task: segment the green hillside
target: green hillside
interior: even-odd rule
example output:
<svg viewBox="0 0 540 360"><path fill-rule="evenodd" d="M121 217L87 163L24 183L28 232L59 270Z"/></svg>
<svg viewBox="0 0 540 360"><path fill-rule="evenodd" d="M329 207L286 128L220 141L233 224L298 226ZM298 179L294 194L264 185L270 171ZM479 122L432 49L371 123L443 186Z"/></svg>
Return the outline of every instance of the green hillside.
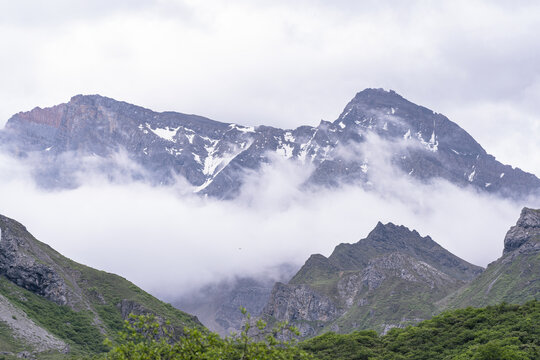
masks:
<svg viewBox="0 0 540 360"><path fill-rule="evenodd" d="M503 302L512 303L523 303L529 300L540 299L540 210L524 208L516 224L508 232L505 238L505 248L502 257L490 264L484 272L470 283L441 301L438 305L441 308L461 308L469 306L479 307L496 304Z"/></svg>
<svg viewBox="0 0 540 360"><path fill-rule="evenodd" d="M109 350L103 343L107 337L115 343L118 338L118 334L129 314L153 314L163 323L167 318L179 336L185 327L203 328L197 319L155 298L122 277L79 264L63 256L45 244L38 241L20 223L0 215L1 240L0 245L0 344L2 351L13 353L24 351L40 353L40 359L47 353L65 353L69 356L100 353Z"/></svg>
<svg viewBox="0 0 540 360"><path fill-rule="evenodd" d="M314 355L315 359L326 360L403 360L407 359L422 360L467 360L471 359L482 360L513 360L540 359L540 302L534 300L522 305L513 305L503 304L481 308L468 308L445 312L431 319L403 329L394 328L382 337L373 331L359 331L344 335L342 334L329 333L307 340L300 344L301 348Z"/></svg>

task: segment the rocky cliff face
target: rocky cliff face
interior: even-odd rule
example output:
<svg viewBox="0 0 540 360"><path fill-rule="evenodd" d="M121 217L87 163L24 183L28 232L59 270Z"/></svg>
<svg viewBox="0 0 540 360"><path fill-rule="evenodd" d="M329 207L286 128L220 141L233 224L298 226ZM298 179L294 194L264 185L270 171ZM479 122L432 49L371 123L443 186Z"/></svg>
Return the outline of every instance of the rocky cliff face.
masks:
<svg viewBox="0 0 540 360"><path fill-rule="evenodd" d="M31 236L22 225L13 220L0 215L0 227L1 231L0 250L0 275L2 275L19 286L38 294L60 305L64 305L68 304L68 289L64 277L68 275L63 273L54 262L46 251L34 242ZM71 305L75 306L76 298L75 294L70 294Z"/></svg>
<svg viewBox="0 0 540 360"><path fill-rule="evenodd" d="M513 197L522 197L540 191L540 180L533 175L500 163L490 155L465 131L442 115L408 101L394 92L377 89L366 89L355 96L347 105L338 119L332 122L323 121L316 127L304 126L288 130L262 126L256 128L217 122L203 117L170 112L158 113L143 108L96 95L73 97L70 102L46 109L37 108L31 111L14 115L0 134L1 143L12 152L22 157L38 158L39 166L35 166L36 178L44 187L72 187L78 184L76 176L82 157L102 158L101 170L113 177L119 165L111 160L114 154L122 149L140 167L121 169L135 179L146 179L155 184L169 184L180 174L193 186L193 191L222 198L231 198L237 195L243 183L243 174L247 170L256 170L277 155L315 169L307 184L337 187L341 183L369 184L377 159L360 149L370 135L375 135L392 144L391 163L405 175L422 180L441 178L460 186L472 186L482 191L491 192Z"/></svg>
<svg viewBox="0 0 540 360"><path fill-rule="evenodd" d="M504 240L505 245L502 257L488 265L487 270L470 283L441 301L439 305L442 308L456 308L470 306L480 307L497 304L502 302L515 303L522 303L534 299L540 299L540 283L539 279L540 269L540 209L524 208L515 226L511 227Z"/></svg>
<svg viewBox="0 0 540 360"><path fill-rule="evenodd" d="M408 325L429 317L436 311L435 302L441 299L478 275L482 269L454 256L428 237L421 237L416 231L412 231L403 226L379 223L367 237L355 244L342 244L336 247L331 256L327 258L321 255L312 255L288 284L277 283L274 287L269 302L263 311L263 316L270 320L289 321L300 328L303 336L312 336L326 330L341 332L349 332L356 329L375 329L383 333L392 327Z"/></svg>
<svg viewBox="0 0 540 360"><path fill-rule="evenodd" d="M263 310L263 317L285 321L295 325L299 329L301 336L306 337L313 336L328 323L336 319L342 312L330 297L315 291L306 285L288 285L281 283L276 283L273 289L268 303Z"/></svg>
<svg viewBox="0 0 540 360"><path fill-rule="evenodd" d="M504 250L503 254L507 254L517 249L532 239L536 237L540 236L540 211L534 209L524 208L515 226L511 227L509 231L508 231L504 240Z"/></svg>

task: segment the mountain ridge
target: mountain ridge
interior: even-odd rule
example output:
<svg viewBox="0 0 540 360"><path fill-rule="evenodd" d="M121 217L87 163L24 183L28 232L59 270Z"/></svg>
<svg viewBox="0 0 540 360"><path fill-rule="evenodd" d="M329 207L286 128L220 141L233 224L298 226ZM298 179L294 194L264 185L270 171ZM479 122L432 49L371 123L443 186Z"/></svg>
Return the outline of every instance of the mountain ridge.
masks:
<svg viewBox="0 0 540 360"><path fill-rule="evenodd" d="M317 126L300 126L294 129L283 129L262 125L252 127L220 122L203 117L175 112L158 112L98 95L75 95L69 102L45 109L35 108L29 112L21 112L11 117L0 134L0 139L8 151L22 157L34 155L42 161L36 175L46 187L76 187L78 181L68 178L76 164L62 164L64 154L73 153L77 156L95 156L106 159L121 148L125 150L131 159L145 170L145 174L135 171L131 175L136 179L148 177L153 184L171 184L177 175L183 176L196 192L228 200L237 196L242 186L244 171L259 170L262 165L272 162L271 154L306 165L314 166L314 171L306 183L317 186L338 186L342 183L355 183L369 187L371 168L376 165L369 155L358 151L358 145L365 144L369 136L374 135L393 144L395 148L390 156L391 163L402 172L404 177L411 176L421 181L442 178L458 186L472 186L478 190L510 197L522 198L540 192L540 180L533 175L500 163L483 149L467 132L444 116L410 102L393 91L367 89L356 94L335 122L323 121ZM343 156L343 148L352 155Z"/></svg>

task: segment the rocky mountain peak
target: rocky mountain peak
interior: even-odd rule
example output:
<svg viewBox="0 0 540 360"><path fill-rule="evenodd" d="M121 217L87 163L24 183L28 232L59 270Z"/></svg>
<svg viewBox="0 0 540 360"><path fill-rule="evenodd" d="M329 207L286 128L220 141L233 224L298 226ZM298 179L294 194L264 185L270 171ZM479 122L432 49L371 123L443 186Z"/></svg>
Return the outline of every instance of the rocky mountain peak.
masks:
<svg viewBox="0 0 540 360"><path fill-rule="evenodd" d="M517 222L517 226L520 226L526 228L540 228L540 209L533 209L525 207L524 207L521 212L520 217Z"/></svg>
<svg viewBox="0 0 540 360"><path fill-rule="evenodd" d="M82 94L78 94L71 97L70 102L74 104L79 103L88 103L98 101L102 99L105 99L112 100L112 99L102 96L98 94L94 94L86 95Z"/></svg>
<svg viewBox="0 0 540 360"><path fill-rule="evenodd" d="M400 239L412 236L420 236L416 230L411 230L405 226L401 225L396 225L390 222L385 224L379 221L375 227L368 235L366 239L369 239L377 241L387 241L396 239Z"/></svg>
<svg viewBox="0 0 540 360"><path fill-rule="evenodd" d="M362 102L379 101L388 103L397 102L405 99L393 90L386 90L382 88L366 88L356 94L352 101L355 102Z"/></svg>
<svg viewBox="0 0 540 360"><path fill-rule="evenodd" d="M369 328L385 331L390 327L409 325L430 316L435 309L434 303L460 287L483 270L466 262L447 251L428 236L422 237L417 231L390 223L385 224L379 222L367 237L354 244L343 243L337 246L332 254L327 258L318 254L312 255L288 284L278 284L274 287L268 304L263 311L263 315L281 321L289 321L299 328L302 336L311 336L327 330L341 332ZM418 293L424 293L428 296L420 301L422 306L418 306Z"/></svg>
<svg viewBox="0 0 540 360"><path fill-rule="evenodd" d="M507 233L504 242L504 249L503 254L509 253L519 248L530 240L540 236L540 209L531 209L524 207L522 210L519 218L515 226L511 227Z"/></svg>

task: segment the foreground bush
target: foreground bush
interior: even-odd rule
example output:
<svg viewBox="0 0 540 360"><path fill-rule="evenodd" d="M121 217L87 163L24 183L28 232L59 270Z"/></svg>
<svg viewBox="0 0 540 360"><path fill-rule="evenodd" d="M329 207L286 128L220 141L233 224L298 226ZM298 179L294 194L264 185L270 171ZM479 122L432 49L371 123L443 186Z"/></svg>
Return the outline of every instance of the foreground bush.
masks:
<svg viewBox="0 0 540 360"><path fill-rule="evenodd" d="M131 316L131 321L126 321L124 330L121 334L120 344L112 348L105 358L109 360L171 360L175 359L188 360L230 360L264 360L268 359L289 360L297 360L312 359L311 355L296 346L294 337L289 336L297 331L293 328L280 324L269 332L266 328L266 324L260 320L252 326L250 317L246 314L246 323L241 333L222 339L216 334L195 329L185 329L183 335L177 337L172 334L172 327L160 325L153 316ZM292 338L288 341L281 341L277 339L278 335Z"/></svg>
<svg viewBox="0 0 540 360"><path fill-rule="evenodd" d="M263 321L253 323L247 314L245 329L239 334L223 339L212 333L187 328L182 336L174 336L167 325L161 326L150 316L133 317L131 322L127 322L119 344L106 355L107 360L148 360L161 359L242 360L255 359L302 360L309 359L332 360L499 360L540 360L540 302L535 300L522 305L503 304L479 309L471 308L449 311L413 326L402 329L391 329L388 334L381 336L373 331L358 331L343 335L330 332L297 344L294 339L296 331L284 323L269 331ZM286 342L277 339L292 339Z"/></svg>

